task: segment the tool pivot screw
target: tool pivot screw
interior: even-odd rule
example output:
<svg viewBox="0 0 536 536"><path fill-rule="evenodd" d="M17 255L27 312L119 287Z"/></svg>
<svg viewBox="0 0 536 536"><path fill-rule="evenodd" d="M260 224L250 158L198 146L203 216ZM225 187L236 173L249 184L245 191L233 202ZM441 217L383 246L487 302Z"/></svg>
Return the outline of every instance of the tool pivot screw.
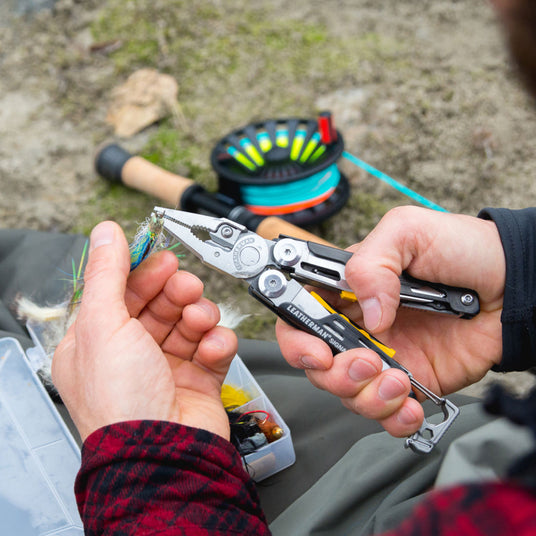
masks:
<svg viewBox="0 0 536 536"><path fill-rule="evenodd" d="M474 296L470 294L465 294L461 296L461 300L462 304L468 306L472 304L474 300Z"/></svg>
<svg viewBox="0 0 536 536"><path fill-rule="evenodd" d="M276 243L273 252L274 256L279 263L283 266L293 266L300 260L301 256L295 245L290 241L286 239L283 239Z"/></svg>
<svg viewBox="0 0 536 536"><path fill-rule="evenodd" d="M259 279L259 288L260 292L269 298L275 298L281 296L285 291L287 284L286 278L279 272L275 270L268 270L263 273Z"/></svg>
<svg viewBox="0 0 536 536"><path fill-rule="evenodd" d="M230 238L233 234L233 229L229 226L224 226L222 229L221 233L224 238Z"/></svg>

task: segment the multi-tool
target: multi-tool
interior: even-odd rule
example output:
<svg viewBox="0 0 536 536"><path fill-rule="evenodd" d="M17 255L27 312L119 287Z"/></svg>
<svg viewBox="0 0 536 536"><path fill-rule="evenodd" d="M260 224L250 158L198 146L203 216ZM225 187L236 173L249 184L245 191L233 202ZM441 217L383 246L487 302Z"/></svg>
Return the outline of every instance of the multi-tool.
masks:
<svg viewBox="0 0 536 536"><path fill-rule="evenodd" d="M408 375L413 389L420 392L442 410L443 420L436 424L425 419L420 429L406 440L406 446L417 452L429 453L445 433L459 413L459 409L450 401L432 392L413 377L412 373L393 358L395 352L333 308L317 294L304 288L303 283L314 286L338 291L344 299L356 300L345 278L345 266L352 254L347 251L324 245L284 236L274 240L267 240L243 226L230 220L159 207L155 207L153 212L163 218L163 228L206 265L236 278L245 280L249 285L249 293L288 323L324 340L335 354L354 348L362 347L374 350L383 359L383 369L398 368ZM400 277L401 284L400 303L406 306L469 318L479 313L479 297L474 291L415 279L404 273Z"/></svg>

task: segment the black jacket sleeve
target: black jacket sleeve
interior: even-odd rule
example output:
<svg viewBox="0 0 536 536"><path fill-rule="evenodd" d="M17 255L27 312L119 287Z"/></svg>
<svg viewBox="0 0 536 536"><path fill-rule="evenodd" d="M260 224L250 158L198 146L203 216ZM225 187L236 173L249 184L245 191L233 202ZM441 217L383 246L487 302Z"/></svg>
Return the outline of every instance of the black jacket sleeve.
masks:
<svg viewBox="0 0 536 536"><path fill-rule="evenodd" d="M526 370L536 365L536 208L513 210L498 208L486 208L479 213L479 217L493 221L497 226L505 253L506 265L506 281L502 317L503 354L502 362L492 369L501 372Z"/></svg>

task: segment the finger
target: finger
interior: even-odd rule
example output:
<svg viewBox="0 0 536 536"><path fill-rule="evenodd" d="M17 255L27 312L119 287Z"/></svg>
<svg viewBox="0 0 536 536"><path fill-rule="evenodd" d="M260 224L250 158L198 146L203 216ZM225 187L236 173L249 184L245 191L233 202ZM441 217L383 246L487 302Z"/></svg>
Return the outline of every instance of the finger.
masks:
<svg viewBox="0 0 536 536"><path fill-rule="evenodd" d="M182 320L184 309L187 305L198 302L201 298L203 290L203 283L195 276L187 272L175 272L168 280L159 294L151 301L147 303L145 308L139 313L138 318L145 328L153 337L160 345L175 327L176 323ZM209 312L211 317L217 319L207 329L213 327L219 319L217 307L213 305ZM185 330L197 328L196 323L188 322ZM202 331L203 327L198 329Z"/></svg>
<svg viewBox="0 0 536 536"><path fill-rule="evenodd" d="M162 251L150 256L144 261L134 270L130 274L127 281L127 286L125 294L125 302L129 312L132 317L137 317L144 307L160 293L168 280L178 270L178 260L175 255L168 251Z"/></svg>
<svg viewBox="0 0 536 536"><path fill-rule="evenodd" d="M440 281L435 275L442 264L436 248L431 247L437 240L438 233L443 228L448 228L452 221L452 215L444 214L434 211L417 207L397 207L386 214L372 232L359 244L350 248L355 252L347 264L345 273L348 283L354 291L362 309L366 329L373 332L381 332L392 325L399 304L400 286L399 276L417 259L426 270L426 279Z"/></svg>
<svg viewBox="0 0 536 536"><path fill-rule="evenodd" d="M84 288L79 316L83 320L75 324L86 332L90 332L93 337L106 336L114 332L128 320L129 316L124 300L126 282L130 267L128 245L121 228L113 222L103 222L96 226L90 235L90 247L87 266L84 275Z"/></svg>
<svg viewBox="0 0 536 536"><path fill-rule="evenodd" d="M408 397L404 401L401 407L387 418L380 421L385 430L395 437L406 437L418 431L423 423L424 415L424 411L422 405L417 401Z"/></svg>
<svg viewBox="0 0 536 536"><path fill-rule="evenodd" d="M219 326L217 326L206 333L196 347L194 358L190 363L185 363L186 360L178 358L175 354L165 353L174 377L175 383L178 387L185 386L191 389L200 391L212 384L212 380L208 380L206 372L210 371L220 388L226 375L232 360L236 354L238 343L236 336L232 330ZM190 381L185 375L185 371L197 374L196 370L203 371L202 377L204 378L203 383ZM189 365L195 365L194 369Z"/></svg>
<svg viewBox="0 0 536 536"><path fill-rule="evenodd" d="M371 419L379 420L392 435L401 436L407 435L417 430L422 422L422 406L416 401L408 402L408 396L410 389L410 384L408 376L400 370L392 369L382 372L382 361L373 351L362 349L355 349L335 356L333 367L326 371L307 370L306 373L310 381L317 387L327 391L341 398L344 405L352 411Z"/></svg>
<svg viewBox="0 0 536 536"><path fill-rule="evenodd" d="M339 354L334 357L332 366L326 370L306 370L307 376L313 385L318 388L329 392L340 398L347 398L354 397L380 374L382 370L382 362L379 356L371 350L363 349L354 349Z"/></svg>
<svg viewBox="0 0 536 536"><path fill-rule="evenodd" d="M183 315L183 327L188 331L192 333L192 338L199 340L201 335L213 328L217 325L220 320L220 311L217 305L206 298L202 297L196 302L188 305L184 308Z"/></svg>
<svg viewBox="0 0 536 536"><path fill-rule="evenodd" d="M388 369L376 377L358 392L355 396L346 398L342 400L344 405L353 411L369 419L382 420L386 419L398 411L404 403L410 392L410 384L408 376L402 371L395 369Z"/></svg>
<svg viewBox="0 0 536 536"><path fill-rule="evenodd" d="M278 318L276 325L276 335L282 354L291 366L302 369L321 370L327 370L332 366L333 360L333 355L331 350L327 344L320 339L290 326Z"/></svg>
<svg viewBox="0 0 536 536"><path fill-rule="evenodd" d="M232 360L236 354L238 346L238 341L236 335L232 330L221 326L217 326L206 333L200 342L195 356L194 361L200 364L205 368L210 370L219 377L220 383L222 383L228 370Z"/></svg>
<svg viewBox="0 0 536 536"><path fill-rule="evenodd" d="M181 320L175 324L165 340L162 344L162 348L165 352L176 355L184 359L191 359L195 353L199 342L207 332L215 327L219 320L219 310L215 304L205 298L201 298L198 302L188 305L184 308Z"/></svg>

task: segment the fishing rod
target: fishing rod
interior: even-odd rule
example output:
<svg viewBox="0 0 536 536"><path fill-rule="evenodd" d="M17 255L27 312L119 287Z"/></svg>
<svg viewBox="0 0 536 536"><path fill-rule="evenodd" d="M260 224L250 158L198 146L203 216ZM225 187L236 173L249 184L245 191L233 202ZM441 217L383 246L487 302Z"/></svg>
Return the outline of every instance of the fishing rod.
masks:
<svg viewBox="0 0 536 536"><path fill-rule="evenodd" d="M100 176L113 183L118 183L158 198L170 206L180 208L186 211L207 213L214 216L227 218L241 224L265 238L270 239L277 238L281 233L308 241L313 241L330 245L327 241L277 216L264 216L256 214L226 195L206 191L203 187L192 180L163 169L139 156L133 155L117 144L109 144L99 149L95 157L95 167Z"/></svg>

